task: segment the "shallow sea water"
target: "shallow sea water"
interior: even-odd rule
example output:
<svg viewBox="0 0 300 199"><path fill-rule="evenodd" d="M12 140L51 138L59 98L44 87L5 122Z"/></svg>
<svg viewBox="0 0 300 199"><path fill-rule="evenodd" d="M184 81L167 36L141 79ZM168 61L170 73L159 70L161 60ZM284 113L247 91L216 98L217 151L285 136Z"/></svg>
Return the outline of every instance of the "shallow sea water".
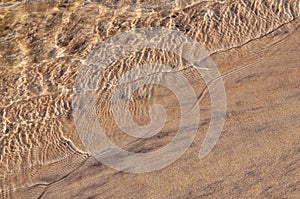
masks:
<svg viewBox="0 0 300 199"><path fill-rule="evenodd" d="M263 1L253 0L212 0L208 1L198 0L181 1L177 0L156 1L128 0L121 1L107 0L87 0L83 1L65 0L38 0L10 1L2 0L0 4L0 189L0 198L36 198L43 193L45 187L63 178L82 166L91 157L91 153L81 141L74 123L72 100L74 96L74 86L81 67L93 51L100 43L121 33L138 28L163 28L180 32L200 44L212 55L238 48L264 37L299 18L300 10L300 0L267 0ZM159 64L169 65L173 70L185 77L195 91L195 95L200 99L206 86L205 81L192 65L175 53L146 48L136 52L127 53L111 63L99 76L94 107L94 111L107 135L115 144L129 151L147 153L161 148L171 141L176 134L173 129L179 129L180 117L180 106L171 90L159 85L151 84L141 87L134 93L128 106L134 122L141 126L149 124L151 120L149 112L153 104L160 104L166 107L166 122L161 133L150 138L140 139L123 133L115 122L111 108L112 93L122 75L134 68L138 71L142 64L157 64L157 70L148 77L151 81L160 81L164 77L159 68ZM92 80L88 78L81 83L89 87ZM137 78L133 76L129 78L132 82ZM124 95L129 92L125 86ZM94 76L95 71L87 71ZM156 43L162 38L156 37ZM116 55L106 55L102 56L111 57Z"/></svg>

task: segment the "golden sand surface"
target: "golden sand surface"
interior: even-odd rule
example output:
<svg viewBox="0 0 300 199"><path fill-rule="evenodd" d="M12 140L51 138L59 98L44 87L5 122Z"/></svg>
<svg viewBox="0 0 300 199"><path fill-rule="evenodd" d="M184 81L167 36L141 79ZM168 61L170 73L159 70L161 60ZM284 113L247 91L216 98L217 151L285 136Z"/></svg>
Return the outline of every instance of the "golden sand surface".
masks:
<svg viewBox="0 0 300 199"><path fill-rule="evenodd" d="M167 0L160 1L124 0L119 1L109 0L38 0L11 1L1 0L0 8L0 198L296 198L300 197L300 33L300 0L192 0L183 1ZM93 156L79 138L72 112L72 101L75 81L82 63L98 44L118 34L136 28L150 28L160 27L181 32L204 46L220 71L226 89L227 105L226 119L221 136L212 151L203 159L198 158L199 149L209 126L211 101L206 84L193 66L172 53L145 48L141 52L127 54L111 64L99 78L99 86L95 108L101 125L109 138L117 145L128 151L145 153L157 150L169 143L176 134L180 120L180 109L175 95L168 89L161 86L152 84L139 89L132 97L129 107L135 122L140 125L145 125L150 122L149 111L151 106L158 103L166 107L167 121L161 133L149 138L140 139L127 135L119 129L112 115L110 100L114 84L121 75L132 68L139 68L139 64L152 62L169 64L188 79L199 99L198 104L200 108L200 124L193 142L184 154L176 161L163 169L147 173L134 174L115 170L103 164Z"/></svg>

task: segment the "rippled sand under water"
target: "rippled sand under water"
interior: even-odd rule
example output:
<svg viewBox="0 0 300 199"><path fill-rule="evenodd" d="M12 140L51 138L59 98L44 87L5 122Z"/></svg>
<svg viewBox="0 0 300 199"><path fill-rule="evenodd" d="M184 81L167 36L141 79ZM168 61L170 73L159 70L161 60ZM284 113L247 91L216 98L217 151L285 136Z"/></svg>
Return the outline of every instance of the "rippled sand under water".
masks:
<svg viewBox="0 0 300 199"><path fill-rule="evenodd" d="M196 1L125 1L96 0L86 1L25 1L1 1L0 6L0 187L0 198L112 198L168 198L216 198L220 197L239 198L297 198L300 194L300 158L299 154L300 142L300 105L299 24L300 0L284 0ZM125 72L142 64L152 62L170 65L189 80L199 99L201 121L194 142L182 157L168 167L153 173L137 174L118 172L95 160L81 142L74 124L72 109L73 88L78 71L83 61L99 43L122 32L141 27L162 27L172 30L177 30L203 45L211 56L223 77L227 96L227 111L225 125L220 139L210 154L205 159L198 159L198 153L210 120L210 100L204 81L191 64L169 52L147 49L124 56L110 65L99 78L100 82L95 107L100 123L110 139L116 144L129 151L145 153L159 149L169 143L175 135L180 121L180 111L176 97L169 89L156 85L149 85L139 89L132 98L129 107L137 124L142 125L149 123L149 109L154 104L160 103L166 108L167 122L161 133L146 139L137 139L121 132L113 119L109 102L114 84Z"/></svg>

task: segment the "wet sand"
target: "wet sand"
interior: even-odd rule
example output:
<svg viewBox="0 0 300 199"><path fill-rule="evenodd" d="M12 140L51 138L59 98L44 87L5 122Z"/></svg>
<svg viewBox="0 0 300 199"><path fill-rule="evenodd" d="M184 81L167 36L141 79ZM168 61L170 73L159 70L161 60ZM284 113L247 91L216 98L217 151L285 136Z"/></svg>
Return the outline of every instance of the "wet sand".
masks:
<svg viewBox="0 0 300 199"><path fill-rule="evenodd" d="M162 1L157 4L153 2L135 3L123 1L116 4L112 1L61 1L46 3L2 1L0 5L0 145L0 198L263 198L297 198L300 194L300 158L299 154L300 140L300 81L300 42L299 25L300 1L212 1L201 1L178 3L174 1ZM177 68L178 72L185 75L199 97L200 117L200 125L193 142L186 152L176 161L164 169L150 173L136 174L116 171L97 161L79 139L72 112L72 102L74 84L80 67L85 59L99 43L119 33L140 27L161 27L182 32L205 47L216 64L223 78L227 97L227 110L225 124L221 135L215 147L205 158L199 159L198 154L209 125L211 112L211 103L206 84L189 63L184 62ZM124 149L135 152L147 152L154 151L169 143L176 134L180 118L176 96L169 90L160 86L150 85L137 92L130 104L134 120L141 125L149 123L149 107L158 102L166 108L168 118L163 130L157 135L143 140L128 136L115 126L108 100L112 89L109 85L115 82L121 74L141 63L152 61L171 64L178 63L179 58L167 52L146 49L139 53L129 54L116 61L107 68L99 83L98 98L95 106L102 126L111 140Z"/></svg>

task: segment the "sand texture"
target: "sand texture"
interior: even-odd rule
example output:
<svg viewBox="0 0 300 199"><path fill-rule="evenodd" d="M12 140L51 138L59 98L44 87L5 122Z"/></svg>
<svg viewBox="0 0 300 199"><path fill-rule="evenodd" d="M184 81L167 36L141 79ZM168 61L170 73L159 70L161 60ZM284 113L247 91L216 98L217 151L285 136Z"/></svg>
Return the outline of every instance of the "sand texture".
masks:
<svg viewBox="0 0 300 199"><path fill-rule="evenodd" d="M38 0L10 1L2 0L0 4L0 198L165 198L300 198L300 0L212 0L208 1L198 0L177 1L173 0L153 1L75 0ZM134 69L138 71L142 64L155 62L172 66L176 73L184 75L189 82L198 98L200 117L199 126L192 144L181 157L167 167L153 172L136 174L116 170L105 165L96 159L82 142L74 121L73 109L74 85L82 65L100 43L119 34L137 28L163 28L180 32L200 44L205 48L216 65L223 79L226 92L226 116L222 134L213 149L205 158L199 159L198 154L211 120L211 100L205 81L192 65L173 53L148 48L137 52L129 53L115 61L104 70L99 80L94 107L101 126L111 141L125 150L138 153L148 153L159 149L171 142L179 127L181 113L177 98L171 90L159 85L152 84L139 88L134 94L129 104L129 109L135 122L142 126L150 122L149 109L154 104L161 104L165 108L167 117L165 125L159 134L143 139L128 135L119 129L112 114L110 99L119 78L129 70ZM150 74L149 79L156 80L161 77L161 72Z"/></svg>

